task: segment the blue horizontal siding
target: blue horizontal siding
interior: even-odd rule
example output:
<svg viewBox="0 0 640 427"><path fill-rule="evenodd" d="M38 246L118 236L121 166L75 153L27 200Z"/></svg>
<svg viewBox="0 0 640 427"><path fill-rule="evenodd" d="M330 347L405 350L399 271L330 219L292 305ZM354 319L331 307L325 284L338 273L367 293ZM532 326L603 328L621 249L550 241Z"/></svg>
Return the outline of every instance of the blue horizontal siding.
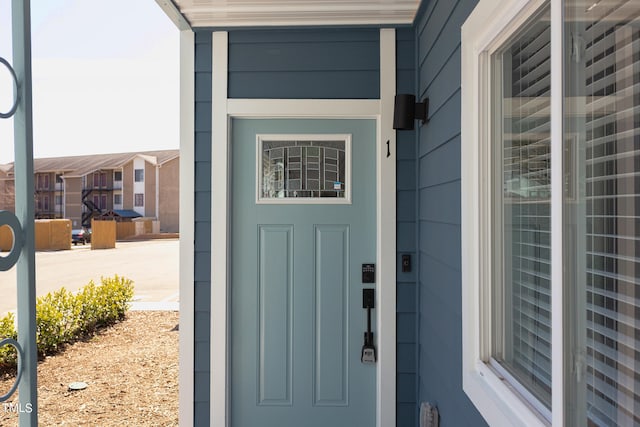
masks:
<svg viewBox="0 0 640 427"><path fill-rule="evenodd" d="M417 200L418 222L417 248L419 255L418 287L419 291L418 354L418 402L429 402L439 407L440 426L487 425L462 389L462 332L460 202L460 118L461 108L460 85L460 28L478 0L430 0L423 3L415 24L416 60L418 69L417 94L421 99L428 97L430 101L430 121L418 130L417 165L418 196Z"/></svg>
<svg viewBox="0 0 640 427"><path fill-rule="evenodd" d="M194 320L194 425L209 425L210 412L210 311L211 243L210 239L211 223L211 113L212 51L211 32L196 31L195 36L195 148L195 158L194 171L195 187L194 204L195 215L194 296L195 305Z"/></svg>
<svg viewBox="0 0 640 427"><path fill-rule="evenodd" d="M416 387L417 359L417 300L416 273L417 269L416 246L416 137L415 131L403 131L396 134L397 180L396 211L397 231L397 349L397 375L396 420L397 426L415 426L417 422ZM414 32L412 28L396 29L396 93L415 93L416 83L415 51ZM402 272L401 261L403 255L410 255L412 262L411 272Z"/></svg>
<svg viewBox="0 0 640 427"><path fill-rule="evenodd" d="M379 99L379 29L368 28L348 29L326 29L234 30L229 32L229 98L258 98ZM195 319L195 394L194 413L196 425L208 425L209 417L210 296L211 252L210 232L211 228L211 66L211 31L197 31L195 50L196 59L195 140L196 161L194 167L195 181L195 292L196 296ZM418 160L416 154L418 147L415 131L404 131L397 134L397 277L397 426L415 426L417 421L417 400L418 314L417 295L418 261L417 202L416 189ZM397 93L416 93L416 49L414 28L397 29ZM412 271L401 272L401 257L405 254L412 257Z"/></svg>
<svg viewBox="0 0 640 427"><path fill-rule="evenodd" d="M379 73L379 29L365 28L356 29L338 28L339 29L239 30L229 32L229 73L228 92L230 98L305 99L379 99L380 78Z"/></svg>

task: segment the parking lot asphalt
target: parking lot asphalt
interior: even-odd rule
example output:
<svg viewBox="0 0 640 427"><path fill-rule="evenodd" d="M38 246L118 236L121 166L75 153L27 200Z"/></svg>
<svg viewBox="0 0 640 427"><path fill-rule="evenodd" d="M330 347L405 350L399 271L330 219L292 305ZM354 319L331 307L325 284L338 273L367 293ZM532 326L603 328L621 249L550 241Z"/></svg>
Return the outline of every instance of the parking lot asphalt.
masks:
<svg viewBox="0 0 640 427"><path fill-rule="evenodd" d="M179 239L161 239L129 242L117 242L115 249L91 250L91 244L72 246L72 250L43 252L36 252L36 295L41 296L64 287L74 292L92 280L98 285L101 277L120 275L134 281L134 308L171 307L177 306L179 285ZM16 266L10 270L0 273L0 315L16 309Z"/></svg>

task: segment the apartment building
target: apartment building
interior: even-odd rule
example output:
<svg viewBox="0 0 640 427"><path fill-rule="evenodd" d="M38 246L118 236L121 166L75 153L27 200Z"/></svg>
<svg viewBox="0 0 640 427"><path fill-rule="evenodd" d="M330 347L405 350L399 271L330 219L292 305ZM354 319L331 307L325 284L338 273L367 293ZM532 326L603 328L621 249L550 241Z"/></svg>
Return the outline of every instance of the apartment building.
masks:
<svg viewBox="0 0 640 427"><path fill-rule="evenodd" d="M92 218L113 211L117 216L132 217L137 216L155 218L160 221L160 230L164 232L177 232L179 219L178 199L179 189L179 150L163 150L156 151L78 156L34 159L35 215L36 219L55 218L70 218L74 227L88 226ZM0 165L0 210L13 211L15 195L13 171L13 164Z"/></svg>
<svg viewBox="0 0 640 427"><path fill-rule="evenodd" d="M13 175L12 169L12 165L0 165L0 210L9 210L14 211L13 207L15 202L15 195Z"/></svg>

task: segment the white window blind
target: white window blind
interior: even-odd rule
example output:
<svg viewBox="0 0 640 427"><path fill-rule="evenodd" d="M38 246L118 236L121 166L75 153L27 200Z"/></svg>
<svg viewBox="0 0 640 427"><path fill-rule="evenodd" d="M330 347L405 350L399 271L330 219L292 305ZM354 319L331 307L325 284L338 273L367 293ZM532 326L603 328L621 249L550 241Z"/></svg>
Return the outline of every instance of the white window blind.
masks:
<svg viewBox="0 0 640 427"><path fill-rule="evenodd" d="M614 1L592 8L582 36L584 45L585 129L586 147L584 161L586 232L584 263L586 267L586 323L586 376L585 381L588 421L598 425L640 425L640 144L640 6L637 1Z"/></svg>
<svg viewBox="0 0 640 427"><path fill-rule="evenodd" d="M494 56L494 66L499 77L496 86L499 93L493 98L497 101L499 138L502 143L494 146L501 171L496 183L497 207L496 227L502 237L494 255L497 283L503 283L496 293L497 302L502 308L494 313L494 359L545 406L550 407L551 397L551 323L550 260L550 113L550 27L547 7L519 34L506 44L505 48Z"/></svg>

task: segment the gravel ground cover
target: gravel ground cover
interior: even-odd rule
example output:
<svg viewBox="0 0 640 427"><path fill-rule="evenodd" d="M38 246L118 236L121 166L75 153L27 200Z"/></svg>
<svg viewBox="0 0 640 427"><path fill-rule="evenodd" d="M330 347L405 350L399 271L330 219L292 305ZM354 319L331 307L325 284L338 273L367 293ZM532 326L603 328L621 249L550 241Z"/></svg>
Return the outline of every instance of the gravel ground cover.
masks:
<svg viewBox="0 0 640 427"><path fill-rule="evenodd" d="M63 351L40 362L38 366L38 413L40 426L178 426L178 311L130 311L122 322L103 330L90 340L74 343ZM0 426L18 426L18 417L16 411L29 409L19 407L17 392L8 403L0 403ZM0 394L7 393L13 382L13 378L2 378L0 382ZM69 385L74 382L84 382L88 386L82 390L70 390Z"/></svg>

